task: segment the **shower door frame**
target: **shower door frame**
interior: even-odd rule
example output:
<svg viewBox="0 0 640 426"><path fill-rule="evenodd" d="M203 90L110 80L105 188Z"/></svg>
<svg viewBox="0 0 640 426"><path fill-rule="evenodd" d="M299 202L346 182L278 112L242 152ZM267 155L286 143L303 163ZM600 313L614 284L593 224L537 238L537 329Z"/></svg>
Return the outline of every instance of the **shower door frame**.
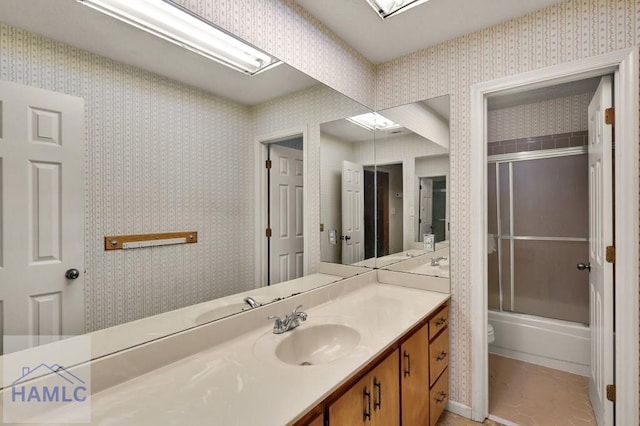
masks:
<svg viewBox="0 0 640 426"><path fill-rule="evenodd" d="M522 161L530 161L550 159L572 156L588 155L588 145L582 146L533 151L527 151L487 156L487 161L496 165L496 186L497 190L496 199L498 206L496 206L498 231L497 240L499 287L499 297L500 303L499 312L508 312L518 314L532 315L550 319L580 323L579 321L563 318L555 318L535 313L518 312L515 308L515 241L538 241L561 242L589 242L589 238L576 237L519 235L515 235L514 227L513 188L513 164ZM509 221L510 236L504 237L501 228L502 217L499 211L500 199L500 171L498 166L502 164L509 164L509 182L508 186L509 200ZM509 256L509 279L510 297L509 304L510 310L504 310L502 268L503 256ZM503 254L502 241L510 241L508 254ZM585 183L588 178L585 170Z"/></svg>
<svg viewBox="0 0 640 426"><path fill-rule="evenodd" d="M614 266L616 281L625 284L617 287L614 301L616 330L615 373L616 391L615 418L618 424L635 424L638 420L639 327L638 254L640 229L638 216L639 196L638 122L639 102L638 46L635 47L477 84L471 86L471 145L470 176L471 210L477 212L476 219L471 222L471 306L470 321L472 325L471 341L472 345L471 362L471 406L468 411L462 407L455 410L471 416L472 420L483 421L488 415L488 359L487 336L488 298L487 237L487 96L516 92L614 73L615 77L616 138L615 163L615 220L616 262ZM623 184L636 190L623 192Z"/></svg>

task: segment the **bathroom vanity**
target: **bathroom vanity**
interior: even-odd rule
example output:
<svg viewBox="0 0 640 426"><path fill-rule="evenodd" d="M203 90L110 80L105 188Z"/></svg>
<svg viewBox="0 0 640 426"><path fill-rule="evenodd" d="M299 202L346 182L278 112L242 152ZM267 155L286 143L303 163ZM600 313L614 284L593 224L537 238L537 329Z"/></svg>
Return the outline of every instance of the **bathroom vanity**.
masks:
<svg viewBox="0 0 640 426"><path fill-rule="evenodd" d="M377 269L224 319L206 324L95 360L91 363L92 393L91 407L93 424L127 424L321 425L328 418L333 425L381 424L434 424L448 402L448 302L451 294L432 290L426 276L423 284L412 282L405 286L380 282ZM291 313L300 304L308 317L296 328L281 334L273 334L274 322L266 317ZM408 275L387 270L388 274Z"/></svg>
<svg viewBox="0 0 640 426"><path fill-rule="evenodd" d="M341 386L320 404L294 424L299 425L364 425L368 423L376 425L435 425L447 404L449 391L448 370L449 343L448 324L448 304L444 303L436 308L435 312L408 331L366 366L354 374Z"/></svg>

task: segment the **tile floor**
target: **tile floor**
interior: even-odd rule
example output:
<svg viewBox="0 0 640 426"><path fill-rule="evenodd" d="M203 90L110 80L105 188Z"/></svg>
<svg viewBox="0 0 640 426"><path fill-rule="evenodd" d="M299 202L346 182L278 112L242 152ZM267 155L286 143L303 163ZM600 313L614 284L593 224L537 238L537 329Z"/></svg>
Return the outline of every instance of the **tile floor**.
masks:
<svg viewBox="0 0 640 426"><path fill-rule="evenodd" d="M522 426L576 426L596 425L588 394L588 378L496 355L489 354L489 413L495 416ZM467 423L442 423L455 425Z"/></svg>
<svg viewBox="0 0 640 426"><path fill-rule="evenodd" d="M481 424L449 412L445 411L438 421L436 426L477 426ZM486 419L482 425L491 426L503 426L499 423L495 422L488 419Z"/></svg>

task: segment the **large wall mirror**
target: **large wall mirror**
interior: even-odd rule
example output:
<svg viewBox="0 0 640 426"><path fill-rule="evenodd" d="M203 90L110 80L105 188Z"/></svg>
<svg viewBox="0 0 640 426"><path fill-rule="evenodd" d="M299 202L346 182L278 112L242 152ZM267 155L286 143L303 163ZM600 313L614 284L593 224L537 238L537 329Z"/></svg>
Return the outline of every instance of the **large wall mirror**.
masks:
<svg viewBox="0 0 640 426"><path fill-rule="evenodd" d="M449 187L449 96L447 95L376 112L380 129L375 132L376 194L378 194L376 208L376 268L434 276L448 279L450 263L449 244L449 208L450 204Z"/></svg>
<svg viewBox="0 0 640 426"><path fill-rule="evenodd" d="M0 6L0 46L8 72L2 84L16 84L16 100L23 99L20 90L48 90L36 99L52 99L46 106L33 104L44 137L51 133L52 117L64 117L58 122L63 139L69 134L65 115L55 115L57 93L83 99L85 131L80 134L79 176L56 180L56 169L43 168L36 177L44 184L36 194L42 208L55 199L45 188L60 188L66 197L68 181L80 182L78 197L62 202L62 209L38 212L43 221L37 232L29 234L30 223L20 217L35 217L26 211L14 215L15 202L19 197L9 197L20 184L9 172L26 168L2 146L14 142L6 138L0 143L1 180L7 190L0 192L0 283L12 283L21 292L0 290L3 354L64 342L63 337L93 332L92 357L94 358L260 306L367 270L355 267L333 267L333 257L322 263L320 235L318 231L321 124L370 111L358 103L284 64L251 77L225 67L70 0L4 0ZM198 243L105 251L104 236L198 231ZM26 269L33 266L23 259L33 241L24 235L34 235L42 241L35 245L47 260L35 266L52 270L36 283ZM68 250L65 240L67 205L84 206L84 213L74 219L81 231L70 244L81 249L74 259ZM5 96L9 92L0 90L2 111L5 115L19 102ZM78 279L70 280L65 277L65 270L78 269ZM295 243L275 253L276 239L285 246L287 238ZM13 121L0 119L6 136ZM135 326L125 330L118 326L135 321ZM265 159L271 159L270 171L265 168ZM271 244L264 230L271 228ZM301 180L285 181L285 175Z"/></svg>

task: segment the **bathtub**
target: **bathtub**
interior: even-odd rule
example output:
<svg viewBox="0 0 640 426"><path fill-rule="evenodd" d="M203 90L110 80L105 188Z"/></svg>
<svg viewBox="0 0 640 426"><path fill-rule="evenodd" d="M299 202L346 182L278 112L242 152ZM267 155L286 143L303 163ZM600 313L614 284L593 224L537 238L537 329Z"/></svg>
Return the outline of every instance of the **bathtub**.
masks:
<svg viewBox="0 0 640 426"><path fill-rule="evenodd" d="M495 342L489 345L489 352L495 354L584 376L589 376L590 350L590 328L583 324L507 312L500 312L488 310L488 322L493 326L495 335Z"/></svg>

